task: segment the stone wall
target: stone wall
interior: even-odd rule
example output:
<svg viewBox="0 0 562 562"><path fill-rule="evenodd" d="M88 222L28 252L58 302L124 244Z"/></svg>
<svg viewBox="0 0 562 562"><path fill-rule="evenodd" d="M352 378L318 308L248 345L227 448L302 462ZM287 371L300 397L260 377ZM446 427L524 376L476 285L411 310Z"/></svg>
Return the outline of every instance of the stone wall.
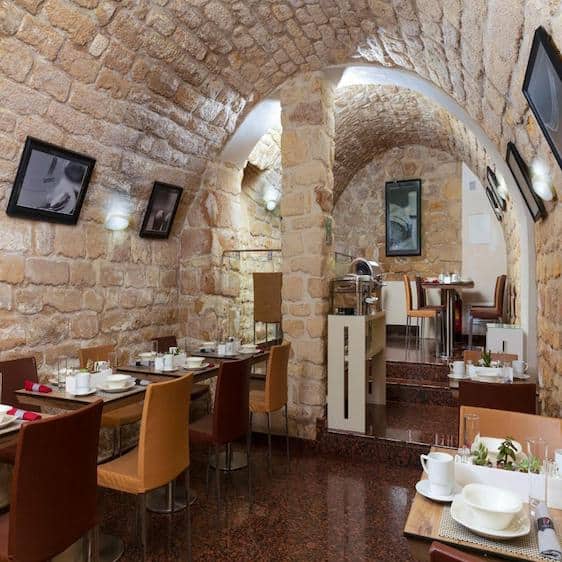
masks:
<svg viewBox="0 0 562 562"><path fill-rule="evenodd" d="M402 274L419 274L423 276L435 276L448 271L460 271L462 258L461 221L461 163L448 153L418 145L390 149L374 159L354 176L338 200L334 209L336 250L343 253L374 258L380 262L388 280L401 279ZM386 231L385 226L385 181L422 179L422 252L421 256L387 257L385 250Z"/></svg>

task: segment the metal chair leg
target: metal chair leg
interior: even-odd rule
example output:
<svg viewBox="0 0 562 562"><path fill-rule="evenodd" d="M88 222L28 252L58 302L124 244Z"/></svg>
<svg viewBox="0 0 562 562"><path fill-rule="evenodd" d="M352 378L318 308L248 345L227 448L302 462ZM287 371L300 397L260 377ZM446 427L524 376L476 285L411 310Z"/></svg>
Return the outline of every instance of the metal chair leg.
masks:
<svg viewBox="0 0 562 562"><path fill-rule="evenodd" d="M285 420L286 442L286 450L288 465L290 468L290 460L289 441L289 437L288 416L288 404L285 404Z"/></svg>
<svg viewBox="0 0 562 562"><path fill-rule="evenodd" d="M252 497L252 481L251 458L251 445L252 437L251 426L251 422L248 430L247 437L247 459L248 481L248 496L251 509L251 507L253 502ZM251 418L251 412L250 414L250 420Z"/></svg>
<svg viewBox="0 0 562 562"><path fill-rule="evenodd" d="M191 560L192 547L191 544L191 517L189 496L190 484L190 470L189 465L185 472L185 487L188 495L187 508L187 549L188 551L187 556L188 562L192 561Z"/></svg>
<svg viewBox="0 0 562 562"><path fill-rule="evenodd" d="M267 418L268 440L268 465L269 473L271 476L272 472L271 451L271 427L270 412L267 412Z"/></svg>
<svg viewBox="0 0 562 562"><path fill-rule="evenodd" d="M141 533L140 533L142 552L142 559L146 561L147 541L147 532L146 509L146 497L144 493L138 495L138 505L141 527Z"/></svg>
<svg viewBox="0 0 562 562"><path fill-rule="evenodd" d="M220 479L219 456L219 445L215 445L215 472L216 484L217 506L217 526L220 526L221 502L220 493Z"/></svg>
<svg viewBox="0 0 562 562"><path fill-rule="evenodd" d="M211 455L211 448L209 445L208 452L208 460L206 470L206 489L207 497L209 494L209 481L210 475Z"/></svg>

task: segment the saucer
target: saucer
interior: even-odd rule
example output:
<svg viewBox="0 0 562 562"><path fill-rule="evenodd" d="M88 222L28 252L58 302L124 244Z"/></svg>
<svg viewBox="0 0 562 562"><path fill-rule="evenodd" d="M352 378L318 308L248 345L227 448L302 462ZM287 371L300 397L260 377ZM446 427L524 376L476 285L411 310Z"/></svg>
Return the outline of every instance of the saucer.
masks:
<svg viewBox="0 0 562 562"><path fill-rule="evenodd" d="M97 389L95 388L88 388L90 389L77 391L70 393L68 393L74 396L87 396L95 393Z"/></svg>
<svg viewBox="0 0 562 562"><path fill-rule="evenodd" d="M184 368L191 371L201 370L206 368L211 364L207 362L205 362L196 367L192 367L185 365Z"/></svg>
<svg viewBox="0 0 562 562"><path fill-rule="evenodd" d="M526 380L530 379L530 375L528 374L522 373L524 374L517 374L517 376L514 372L513 377L515 379L522 380Z"/></svg>
<svg viewBox="0 0 562 562"><path fill-rule="evenodd" d="M433 494L430 489L430 483L428 479L424 479L419 481L418 481L415 487L417 492L425 497L434 501L441 502L452 502L454 499L456 494L460 493L461 487L455 484L453 491L454 492L447 496L442 496Z"/></svg>
<svg viewBox="0 0 562 562"><path fill-rule="evenodd" d="M97 389L110 393L118 393L125 392L135 387L136 383L135 380L129 380L124 386L118 387L110 387L103 383L97 385Z"/></svg>
<svg viewBox="0 0 562 562"><path fill-rule="evenodd" d="M2 418L4 418L0 423L0 428L4 428L10 425L16 421L16 416L7 414L2 414Z"/></svg>
<svg viewBox="0 0 562 562"><path fill-rule="evenodd" d="M458 380L459 380L470 378L466 375L458 376L453 372L452 371L448 374L448 378Z"/></svg>
<svg viewBox="0 0 562 562"><path fill-rule="evenodd" d="M525 511L525 508L518 513L507 528L502 530L496 530L483 527L478 521L478 517L472 508L465 503L461 495L457 495L452 502L450 513L452 518L458 523L478 535L488 538L503 540L507 540L528 535L530 531L530 521Z"/></svg>

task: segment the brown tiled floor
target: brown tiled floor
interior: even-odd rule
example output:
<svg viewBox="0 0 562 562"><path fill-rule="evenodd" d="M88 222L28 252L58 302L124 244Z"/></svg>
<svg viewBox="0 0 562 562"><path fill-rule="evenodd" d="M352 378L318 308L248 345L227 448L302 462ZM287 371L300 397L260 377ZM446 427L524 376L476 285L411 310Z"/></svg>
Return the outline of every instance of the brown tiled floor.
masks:
<svg viewBox="0 0 562 562"><path fill-rule="evenodd" d="M246 472L241 470L224 480L227 484L228 521L221 531L216 529L215 522L215 498L205 494L203 454L197 453L192 465L192 484L200 498L192 509L193 561L336 561L345 560L406 561L411 560L402 530L420 470L351 460L345 458L321 455L302 448L294 448L289 471L280 447L274 454L274 473L272 479L267 474L266 447L255 446L254 458L255 502L251 513L246 496ZM149 560L186 561L186 511L171 516L149 514ZM140 553L135 544L134 509L136 504L132 497L103 491L100 503L103 515L102 529L125 538L126 544L125 562L140 560Z"/></svg>

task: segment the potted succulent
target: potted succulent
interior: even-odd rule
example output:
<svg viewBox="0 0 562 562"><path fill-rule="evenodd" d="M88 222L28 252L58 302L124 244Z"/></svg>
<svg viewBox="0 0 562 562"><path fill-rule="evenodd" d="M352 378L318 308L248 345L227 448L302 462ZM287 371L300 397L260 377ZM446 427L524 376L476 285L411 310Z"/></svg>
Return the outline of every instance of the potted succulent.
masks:
<svg viewBox="0 0 562 562"><path fill-rule="evenodd" d="M480 442L476 450L472 452L473 460L473 464L481 466L492 466L492 463L488 460L488 456L489 452L486 446L481 442Z"/></svg>
<svg viewBox="0 0 562 562"><path fill-rule="evenodd" d="M498 450L496 465L498 468L502 468L505 470L509 470L513 471L517 468L513 465L516 460L517 450L513 443L514 438L508 436L501 444Z"/></svg>
<svg viewBox="0 0 562 562"><path fill-rule="evenodd" d="M488 367L488 368L492 366L492 354L490 350L487 351L482 351L480 364L481 363L484 367Z"/></svg>

